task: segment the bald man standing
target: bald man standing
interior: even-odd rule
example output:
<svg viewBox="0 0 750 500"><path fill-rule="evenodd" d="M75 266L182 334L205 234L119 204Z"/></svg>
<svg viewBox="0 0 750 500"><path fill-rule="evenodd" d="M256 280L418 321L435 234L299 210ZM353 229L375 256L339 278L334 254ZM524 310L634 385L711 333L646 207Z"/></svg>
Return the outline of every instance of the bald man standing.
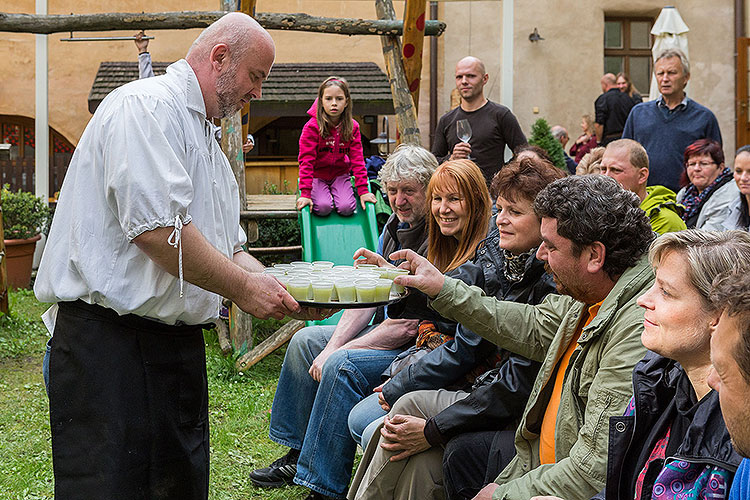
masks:
<svg viewBox="0 0 750 500"><path fill-rule="evenodd" d="M615 75L611 73L604 74L600 81L603 93L595 100L595 129L597 140L600 145L605 146L615 140L620 139L630 111L635 104L628 94L620 91L616 84L616 79Z"/></svg>
<svg viewBox="0 0 750 500"><path fill-rule="evenodd" d="M489 101L484 95L483 89L489 78L482 61L475 57L469 56L458 61L455 72L456 87L461 97L461 104L441 117L437 125L433 142L432 151L441 163L448 160L471 158L481 169L489 186L494 175L503 165L506 145L513 151L516 147L528 143L516 118L508 107ZM468 120L471 127L471 138L465 143L458 138L456 122L460 120Z"/></svg>
<svg viewBox="0 0 750 500"><path fill-rule="evenodd" d="M221 295L261 319L301 313L300 306L272 276L261 274L263 266L240 248L246 238L239 225L239 194L231 167L213 137L210 119L234 114L246 102L261 95L261 87L273 64L276 49L270 35L249 16L232 12L203 31L184 58L168 67L166 75L135 81L112 91L102 102L83 133L67 173L35 285L38 300L54 304L43 318L51 334L49 401L56 499L158 499L205 500L208 495L209 459L206 363L202 327L217 317Z"/></svg>

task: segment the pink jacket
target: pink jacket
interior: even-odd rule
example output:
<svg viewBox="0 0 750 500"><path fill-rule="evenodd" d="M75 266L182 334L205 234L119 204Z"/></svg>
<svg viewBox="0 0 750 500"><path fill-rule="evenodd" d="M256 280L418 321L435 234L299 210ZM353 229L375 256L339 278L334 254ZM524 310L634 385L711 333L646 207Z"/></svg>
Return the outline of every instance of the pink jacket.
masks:
<svg viewBox="0 0 750 500"><path fill-rule="evenodd" d="M311 117L305 125L302 131L299 142L299 185L302 197L311 198L312 178L318 178L329 181L341 175L354 174L357 193L361 195L368 192L368 184L367 173L364 162L360 130L357 122L352 120L353 129L352 137L348 142L342 143L338 129L334 128L329 136L325 139L320 136L316 118L317 99L307 112Z"/></svg>

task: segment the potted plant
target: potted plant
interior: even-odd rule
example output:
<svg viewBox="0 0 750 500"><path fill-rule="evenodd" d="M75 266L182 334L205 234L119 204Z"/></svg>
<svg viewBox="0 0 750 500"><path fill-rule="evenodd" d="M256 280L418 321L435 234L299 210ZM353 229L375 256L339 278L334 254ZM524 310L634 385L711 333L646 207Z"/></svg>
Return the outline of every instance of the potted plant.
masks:
<svg viewBox="0 0 750 500"><path fill-rule="evenodd" d="M41 238L41 233L46 229L50 211L42 199L35 196L31 193L20 191L14 192L10 191L9 184L3 185L0 201L0 207L2 211L6 265L8 277L8 286L16 288L25 288L29 286L36 242Z"/></svg>

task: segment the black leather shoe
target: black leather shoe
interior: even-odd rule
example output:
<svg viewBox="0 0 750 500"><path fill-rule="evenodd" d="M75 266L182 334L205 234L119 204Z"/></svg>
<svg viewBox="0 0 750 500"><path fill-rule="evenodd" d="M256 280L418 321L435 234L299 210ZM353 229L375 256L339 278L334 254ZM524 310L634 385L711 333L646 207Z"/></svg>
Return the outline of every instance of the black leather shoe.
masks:
<svg viewBox="0 0 750 500"><path fill-rule="evenodd" d="M287 454L271 463L268 467L257 469L251 472L249 476L253 484L260 487L275 488L293 484L293 479L296 474L297 468L296 464L300 454L299 450L290 449Z"/></svg>

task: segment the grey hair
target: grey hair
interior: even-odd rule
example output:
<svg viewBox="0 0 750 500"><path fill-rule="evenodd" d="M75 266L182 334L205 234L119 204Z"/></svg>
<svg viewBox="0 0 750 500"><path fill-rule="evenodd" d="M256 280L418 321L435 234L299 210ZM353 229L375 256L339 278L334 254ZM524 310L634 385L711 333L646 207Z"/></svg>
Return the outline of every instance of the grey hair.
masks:
<svg viewBox="0 0 750 500"><path fill-rule="evenodd" d="M595 242L601 242L606 248L603 269L611 279L615 280L627 269L635 264L641 256L645 254L654 236L649 220L640 206L640 200L637 195L622 188L614 179L602 175L594 174L582 176L569 176L553 182L540 192L535 200L534 209L537 216L541 218L552 218L557 220L557 233L572 242L575 252L580 254L584 247Z"/></svg>
<svg viewBox="0 0 750 500"><path fill-rule="evenodd" d="M735 156L736 157L743 153L750 153L750 145L745 145L737 149Z"/></svg>
<svg viewBox="0 0 750 500"><path fill-rule="evenodd" d="M667 59L675 57L679 58L685 75L690 75L690 67L689 62L687 57L680 49L674 48L670 48L664 50L658 54L657 58L655 59L654 63L662 59ZM655 63L654 65L655 70Z"/></svg>
<svg viewBox="0 0 750 500"><path fill-rule="evenodd" d="M747 231L733 230L720 232L694 229L690 229L677 232L665 233L654 241L649 250L649 261L656 268L668 253L675 252L684 255L687 261L685 271L690 282L702 297L706 310L715 310L716 306L711 304L710 297L714 279L719 275L745 268L750 260L750 235Z"/></svg>
<svg viewBox="0 0 750 500"><path fill-rule="evenodd" d="M619 139L612 142L606 146L606 149L616 150L617 149L623 149L627 151L629 155L629 161L634 168L639 169L644 168L649 169L649 160L647 152L643 146L635 140L629 139Z"/></svg>
<svg viewBox="0 0 750 500"><path fill-rule="evenodd" d="M555 139L559 140L558 141L562 138L569 137L568 134L567 130L563 127L559 125L556 125L551 128L551 133Z"/></svg>
<svg viewBox="0 0 750 500"><path fill-rule="evenodd" d="M419 145L403 143L397 147L395 151L389 156L378 175L379 180L385 187L390 182L400 182L406 180L416 180L425 190L433 173L438 166L437 160L433 154Z"/></svg>
<svg viewBox="0 0 750 500"><path fill-rule="evenodd" d="M581 159L576 168L576 175L599 174L601 169L601 161L606 147L599 146L586 153Z"/></svg>

